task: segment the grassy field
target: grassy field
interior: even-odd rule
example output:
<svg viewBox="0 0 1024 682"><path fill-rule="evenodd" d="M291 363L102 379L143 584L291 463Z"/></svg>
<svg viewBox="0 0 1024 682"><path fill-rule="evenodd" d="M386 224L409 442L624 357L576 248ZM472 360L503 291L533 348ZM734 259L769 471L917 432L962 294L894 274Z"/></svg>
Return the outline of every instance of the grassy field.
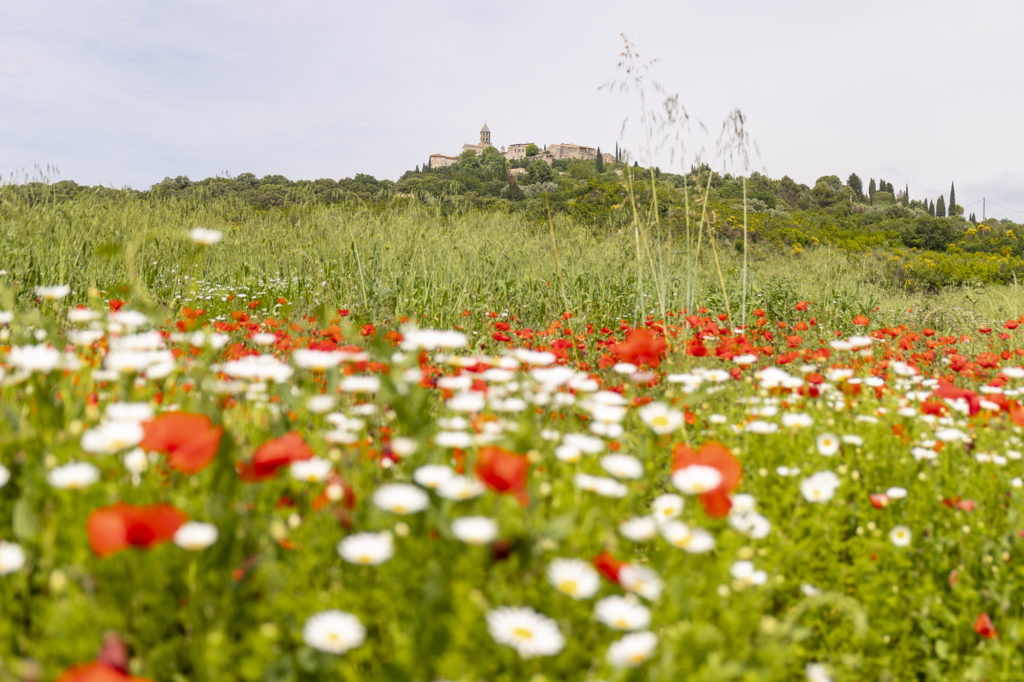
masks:
<svg viewBox="0 0 1024 682"><path fill-rule="evenodd" d="M94 287L115 295L126 286L144 301L167 306L207 303L227 294L284 296L306 310L343 307L377 321L404 315L427 315L433 324L454 325L463 309L507 311L530 324L542 324L567 309L586 321L633 320L660 314L659 291L667 311L687 308L687 281L692 277L694 307L725 310L723 292L711 249L705 240L695 266L681 234L661 238L649 248L639 247L631 229L607 232L576 225L559 216L550 226L495 212L469 210L463 215L443 216L425 207L398 202L390 208L306 205L283 210L258 211L213 200L200 202L83 196L72 202L5 205L0 216L0 234L6 247L0 257L1 280L21 301L31 295L32 287L57 282L70 284L78 302ZM909 323L949 331L992 324L1014 315L1020 292L1016 285L945 289L940 295L902 292L886 284L882 256L855 256L821 246L793 255L765 245L750 253L748 313L758 307L778 315L800 300L814 301L820 322L843 330L855 314L877 310L879 321ZM735 309L741 300L741 255L731 250L718 253L727 295ZM223 230L224 239L214 256L189 242L186 231L198 225Z"/></svg>
<svg viewBox="0 0 1024 682"><path fill-rule="evenodd" d="M1015 285L911 294L888 286L881 256L808 248L802 255L752 248L743 292L743 254L669 233L654 225L606 233L559 218L540 224L492 211L445 215L419 205L302 205L263 212L223 202L79 196L75 201L0 205L0 584L0 680L490 680L1010 680L1023 668L1024 423L1020 293ZM200 225L221 238L198 244L190 232Z"/></svg>

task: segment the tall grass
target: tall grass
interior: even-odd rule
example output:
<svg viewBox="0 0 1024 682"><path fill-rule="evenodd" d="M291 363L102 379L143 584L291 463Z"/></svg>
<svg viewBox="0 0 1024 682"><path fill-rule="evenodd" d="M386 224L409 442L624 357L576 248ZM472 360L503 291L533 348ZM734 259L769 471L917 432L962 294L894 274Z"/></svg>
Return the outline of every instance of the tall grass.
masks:
<svg viewBox="0 0 1024 682"><path fill-rule="evenodd" d="M201 203L133 197L107 198L84 195L65 203L6 203L0 211L0 286L7 291L0 307L31 297L35 284L69 283L75 300L85 302L90 289L100 289L109 297L145 300L161 306L202 305L212 310L225 295L286 297L302 310L344 307L369 320L390 320L402 316L422 316L428 324L452 326L461 322L461 310L507 312L533 325L543 325L569 308L581 323L608 324L616 320L663 316L657 293L644 283L636 266L636 234L591 229L556 215L540 224L515 216L477 210L446 218L426 207L398 203L389 207L300 205L286 210L257 211L215 198ZM940 297L905 293L884 284L871 257L853 260L846 253L818 247L793 256L753 243L747 278L748 304L784 318L798 300L808 300L823 327L844 328L855 314L865 313L893 323L913 321L941 329L960 330L1018 315L1019 286L947 290ZM667 234L655 256L666 313L702 306L725 313L725 301L742 299L743 253L718 249L718 265L684 247L685 235ZM190 242L186 231L198 225L224 230L225 238L211 255ZM554 236L559 258L552 257Z"/></svg>

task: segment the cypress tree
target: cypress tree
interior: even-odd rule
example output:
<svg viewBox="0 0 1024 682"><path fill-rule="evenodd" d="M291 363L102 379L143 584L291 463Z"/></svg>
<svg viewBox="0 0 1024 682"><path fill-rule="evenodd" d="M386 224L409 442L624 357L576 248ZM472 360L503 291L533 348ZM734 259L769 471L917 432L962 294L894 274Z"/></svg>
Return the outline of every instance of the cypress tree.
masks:
<svg viewBox="0 0 1024 682"><path fill-rule="evenodd" d="M936 217L946 217L946 209L944 196L940 195L937 200L935 209Z"/></svg>
<svg viewBox="0 0 1024 682"><path fill-rule="evenodd" d="M954 215L954 207L956 206L955 195L955 190L954 185L951 181L951 185L949 203L950 215Z"/></svg>
<svg viewBox="0 0 1024 682"><path fill-rule="evenodd" d="M604 163L601 152L600 147L598 147L595 160L597 173L602 173L604 170Z"/></svg>
<svg viewBox="0 0 1024 682"><path fill-rule="evenodd" d="M876 181L871 177L868 188L868 192L869 198L872 204L875 194L877 190L876 185Z"/></svg>
<svg viewBox="0 0 1024 682"><path fill-rule="evenodd" d="M903 205L905 206L909 206L909 186L908 183L905 187L903 199Z"/></svg>
<svg viewBox="0 0 1024 682"><path fill-rule="evenodd" d="M930 216L935 217L935 206L934 201L929 200L928 203L928 207L927 209Z"/></svg>
<svg viewBox="0 0 1024 682"><path fill-rule="evenodd" d="M863 198L863 185L861 180L856 173L851 173L847 180L847 185L854 193L857 198Z"/></svg>

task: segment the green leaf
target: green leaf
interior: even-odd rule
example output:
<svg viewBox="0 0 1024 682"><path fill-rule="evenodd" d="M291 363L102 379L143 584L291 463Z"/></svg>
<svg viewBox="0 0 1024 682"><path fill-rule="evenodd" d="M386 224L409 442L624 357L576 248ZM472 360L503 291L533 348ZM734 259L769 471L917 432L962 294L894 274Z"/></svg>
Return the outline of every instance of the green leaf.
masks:
<svg viewBox="0 0 1024 682"><path fill-rule="evenodd" d="M21 540L30 540L36 537L39 532L39 526L38 517L34 508L26 498L21 498L13 505L12 520L13 532L16 537Z"/></svg>

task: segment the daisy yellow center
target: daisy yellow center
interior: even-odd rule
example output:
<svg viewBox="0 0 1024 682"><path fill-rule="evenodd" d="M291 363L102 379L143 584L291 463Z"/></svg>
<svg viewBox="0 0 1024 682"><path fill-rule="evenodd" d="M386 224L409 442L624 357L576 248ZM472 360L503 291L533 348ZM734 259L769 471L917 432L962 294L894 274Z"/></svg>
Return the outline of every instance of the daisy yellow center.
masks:
<svg viewBox="0 0 1024 682"><path fill-rule="evenodd" d="M318 479L317 475L311 473L307 475L307 481L312 482L316 482Z"/></svg>
<svg viewBox="0 0 1024 682"><path fill-rule="evenodd" d="M614 621L614 625L618 628L623 629L629 629L630 625L629 621L624 618L619 618Z"/></svg>
<svg viewBox="0 0 1024 682"><path fill-rule="evenodd" d="M667 507L663 509L663 514L666 516L671 516L675 513L675 509L672 507Z"/></svg>
<svg viewBox="0 0 1024 682"><path fill-rule="evenodd" d="M669 420L667 416L663 415L658 415L652 419L651 423L656 426L666 426L669 424Z"/></svg>
<svg viewBox="0 0 1024 682"><path fill-rule="evenodd" d="M693 483L693 488L696 493L702 493L706 491L706 488L704 484L700 482Z"/></svg>
<svg viewBox="0 0 1024 682"><path fill-rule="evenodd" d="M339 634L335 632L330 632L327 637L328 641L333 643L342 640Z"/></svg>
<svg viewBox="0 0 1024 682"><path fill-rule="evenodd" d="M397 513L404 513L407 511L407 507L404 505L400 504L396 504L394 505L393 506L393 511Z"/></svg>
<svg viewBox="0 0 1024 682"><path fill-rule="evenodd" d="M366 565L373 563L373 557L367 554L357 556L358 563Z"/></svg>
<svg viewBox="0 0 1024 682"><path fill-rule="evenodd" d="M646 659L646 655L643 653L634 653L628 657L628 661L632 663L638 663L642 662Z"/></svg>
<svg viewBox="0 0 1024 682"><path fill-rule="evenodd" d="M557 586L560 591L567 594L575 594L577 590L577 582L571 579L567 579L559 582Z"/></svg>
<svg viewBox="0 0 1024 682"><path fill-rule="evenodd" d="M513 635L521 639L526 639L528 640L533 638L533 632L527 628L519 626L513 629Z"/></svg>

